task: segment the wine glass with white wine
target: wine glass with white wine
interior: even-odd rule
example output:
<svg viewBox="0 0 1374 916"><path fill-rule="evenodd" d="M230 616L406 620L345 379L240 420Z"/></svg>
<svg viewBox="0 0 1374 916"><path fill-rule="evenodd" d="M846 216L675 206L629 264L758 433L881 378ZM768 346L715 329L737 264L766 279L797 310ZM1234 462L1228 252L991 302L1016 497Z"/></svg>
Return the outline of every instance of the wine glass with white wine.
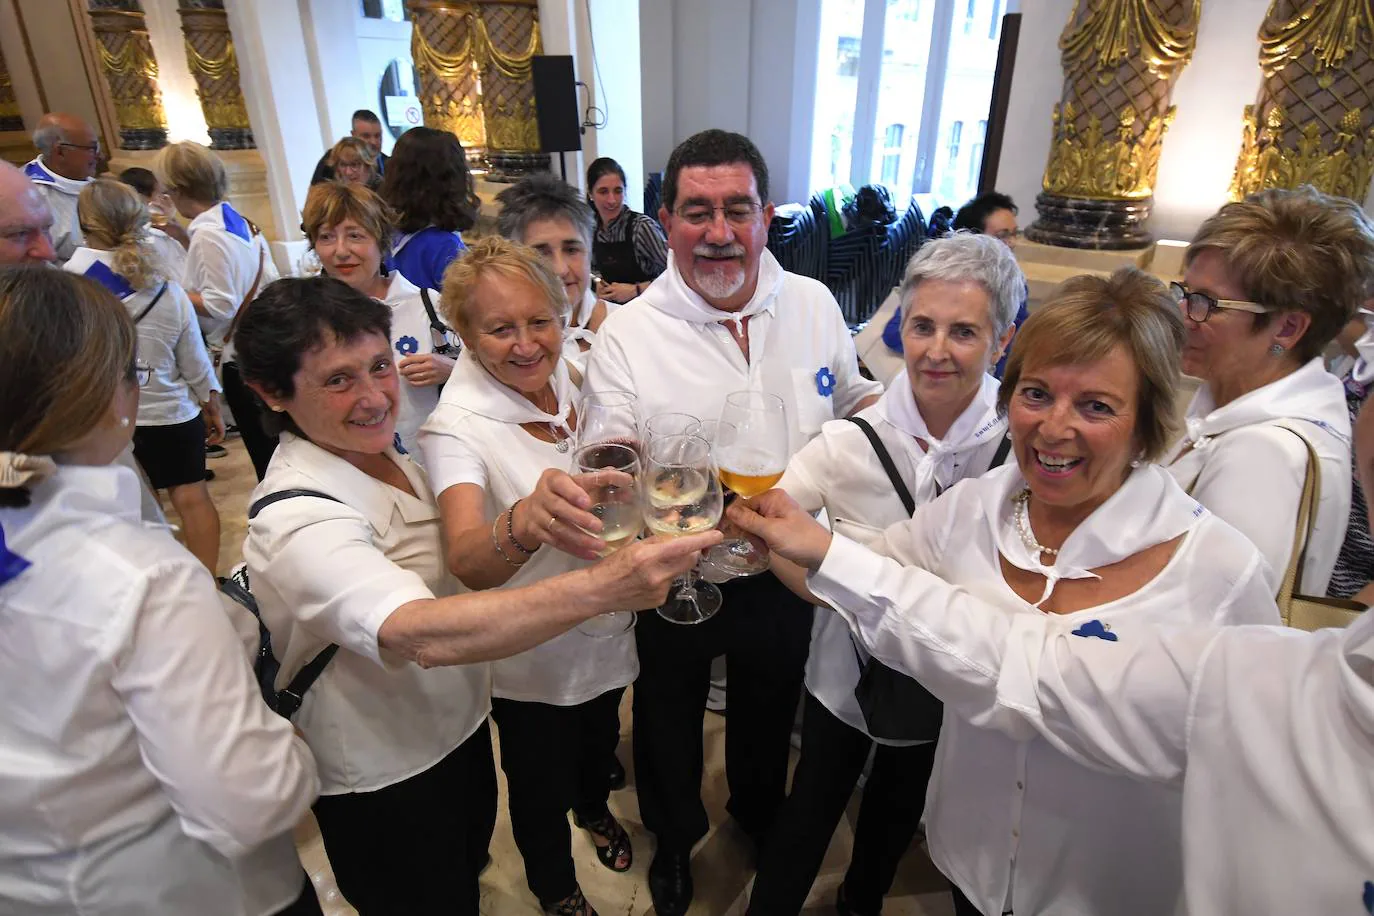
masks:
<svg viewBox="0 0 1374 916"><path fill-rule="evenodd" d="M677 537L709 531L717 525L723 512L723 495L713 464L710 445L698 435L665 435L649 440L641 483L644 518L650 534ZM720 609L722 598L720 590L710 583L698 583L692 569L677 581L676 590L658 610L659 615L669 622L686 625L699 624L713 616Z"/></svg>
<svg viewBox="0 0 1374 916"><path fill-rule="evenodd" d="M583 475L582 483L592 500L591 513L601 520L603 527L595 536L602 540L604 547L599 553L603 558L632 543L640 534L644 523L639 491L641 463L636 449L622 442L606 441L580 446L574 455L573 466L576 474ZM598 615L578 625L577 629L586 635L598 638L611 638L626 632L635 625L636 614L626 611L613 611Z"/></svg>
<svg viewBox="0 0 1374 916"><path fill-rule="evenodd" d="M747 498L758 496L773 487L782 478L788 459L788 428L785 405L779 396L759 391L740 391L728 395L716 425L713 452L722 484L738 495ZM731 576L755 575L769 568L768 552L746 536L730 537L707 553L703 563Z"/></svg>

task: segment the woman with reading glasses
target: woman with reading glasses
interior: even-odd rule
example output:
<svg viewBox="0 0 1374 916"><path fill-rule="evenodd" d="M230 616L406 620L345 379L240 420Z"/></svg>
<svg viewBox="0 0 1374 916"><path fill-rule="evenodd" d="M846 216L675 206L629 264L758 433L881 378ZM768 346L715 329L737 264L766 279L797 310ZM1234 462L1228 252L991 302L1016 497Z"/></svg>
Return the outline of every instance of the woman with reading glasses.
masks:
<svg viewBox="0 0 1374 916"><path fill-rule="evenodd" d="M1164 461L1181 485L1203 505L1247 535L1265 556L1275 592L1294 553L1299 508L1307 474L1318 474L1319 497L1299 581L1303 594L1324 594L1344 535L1350 508L1350 426L1341 382L1325 370L1321 352L1355 313L1374 262L1374 229L1355 203L1306 188L1265 191L1224 207L1204 223L1188 249L1184 282L1170 285L1184 315L1187 332L1182 370L1203 380L1187 411L1185 435Z"/></svg>

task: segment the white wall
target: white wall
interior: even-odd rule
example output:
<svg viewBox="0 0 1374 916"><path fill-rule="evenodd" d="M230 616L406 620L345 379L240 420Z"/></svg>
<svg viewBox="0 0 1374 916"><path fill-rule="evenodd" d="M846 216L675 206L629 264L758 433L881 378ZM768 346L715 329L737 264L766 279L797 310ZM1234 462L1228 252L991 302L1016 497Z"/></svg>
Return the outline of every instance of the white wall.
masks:
<svg viewBox="0 0 1374 916"><path fill-rule="evenodd" d="M1243 107L1255 101L1261 81L1256 34L1269 6L1268 0L1208 0L1203 5L1195 54L1176 84L1172 100L1177 109L1176 118L1165 138L1155 189L1154 210L1147 226L1156 238L1190 239L1202 221L1225 202L1242 138ZM1051 143L1051 110L1061 96L1063 79L1057 41L1073 9L1074 0L1025 0L1007 124L997 182L999 189L1012 195L1021 208L1023 226L1035 218L1034 204ZM1374 211L1374 194L1372 190L1365 209Z"/></svg>
<svg viewBox="0 0 1374 916"><path fill-rule="evenodd" d="M626 174L627 204L633 209L640 210L645 179L645 164L642 138L644 131L644 108L641 93L641 68L643 60L639 40L641 30L639 0L581 0L583 16L579 18L580 30L587 40L578 46L587 52L578 56L579 77L590 86L593 102L605 115L604 127L587 129L583 137L583 166L575 180L570 170L569 181L578 186L585 185L585 166L598 156L609 156L618 162ZM594 46L597 67L590 65ZM588 12L590 16L590 30L587 21Z"/></svg>

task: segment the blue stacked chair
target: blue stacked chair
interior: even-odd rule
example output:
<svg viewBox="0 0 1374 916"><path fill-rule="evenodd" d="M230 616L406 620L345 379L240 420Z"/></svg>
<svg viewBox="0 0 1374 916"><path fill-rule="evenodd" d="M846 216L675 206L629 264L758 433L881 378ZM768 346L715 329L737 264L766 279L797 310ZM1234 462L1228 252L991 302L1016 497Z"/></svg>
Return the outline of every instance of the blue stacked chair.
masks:
<svg viewBox="0 0 1374 916"><path fill-rule="evenodd" d="M657 220L662 200L663 172L653 172L649 174L644 193L643 202L643 213Z"/></svg>
<svg viewBox="0 0 1374 916"><path fill-rule="evenodd" d="M824 280L824 262L827 245L828 227L817 217L814 208L808 207L786 215L776 214L769 227L768 247L786 271Z"/></svg>

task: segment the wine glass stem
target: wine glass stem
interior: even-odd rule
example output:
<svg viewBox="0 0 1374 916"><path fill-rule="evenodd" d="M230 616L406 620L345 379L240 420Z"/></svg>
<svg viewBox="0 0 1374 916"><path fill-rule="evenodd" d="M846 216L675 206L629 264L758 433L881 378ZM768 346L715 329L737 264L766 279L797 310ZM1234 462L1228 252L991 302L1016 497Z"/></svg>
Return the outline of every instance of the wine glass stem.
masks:
<svg viewBox="0 0 1374 916"><path fill-rule="evenodd" d="M697 568L693 567L680 577L677 582L678 586L676 597L677 600L696 604L695 580Z"/></svg>

